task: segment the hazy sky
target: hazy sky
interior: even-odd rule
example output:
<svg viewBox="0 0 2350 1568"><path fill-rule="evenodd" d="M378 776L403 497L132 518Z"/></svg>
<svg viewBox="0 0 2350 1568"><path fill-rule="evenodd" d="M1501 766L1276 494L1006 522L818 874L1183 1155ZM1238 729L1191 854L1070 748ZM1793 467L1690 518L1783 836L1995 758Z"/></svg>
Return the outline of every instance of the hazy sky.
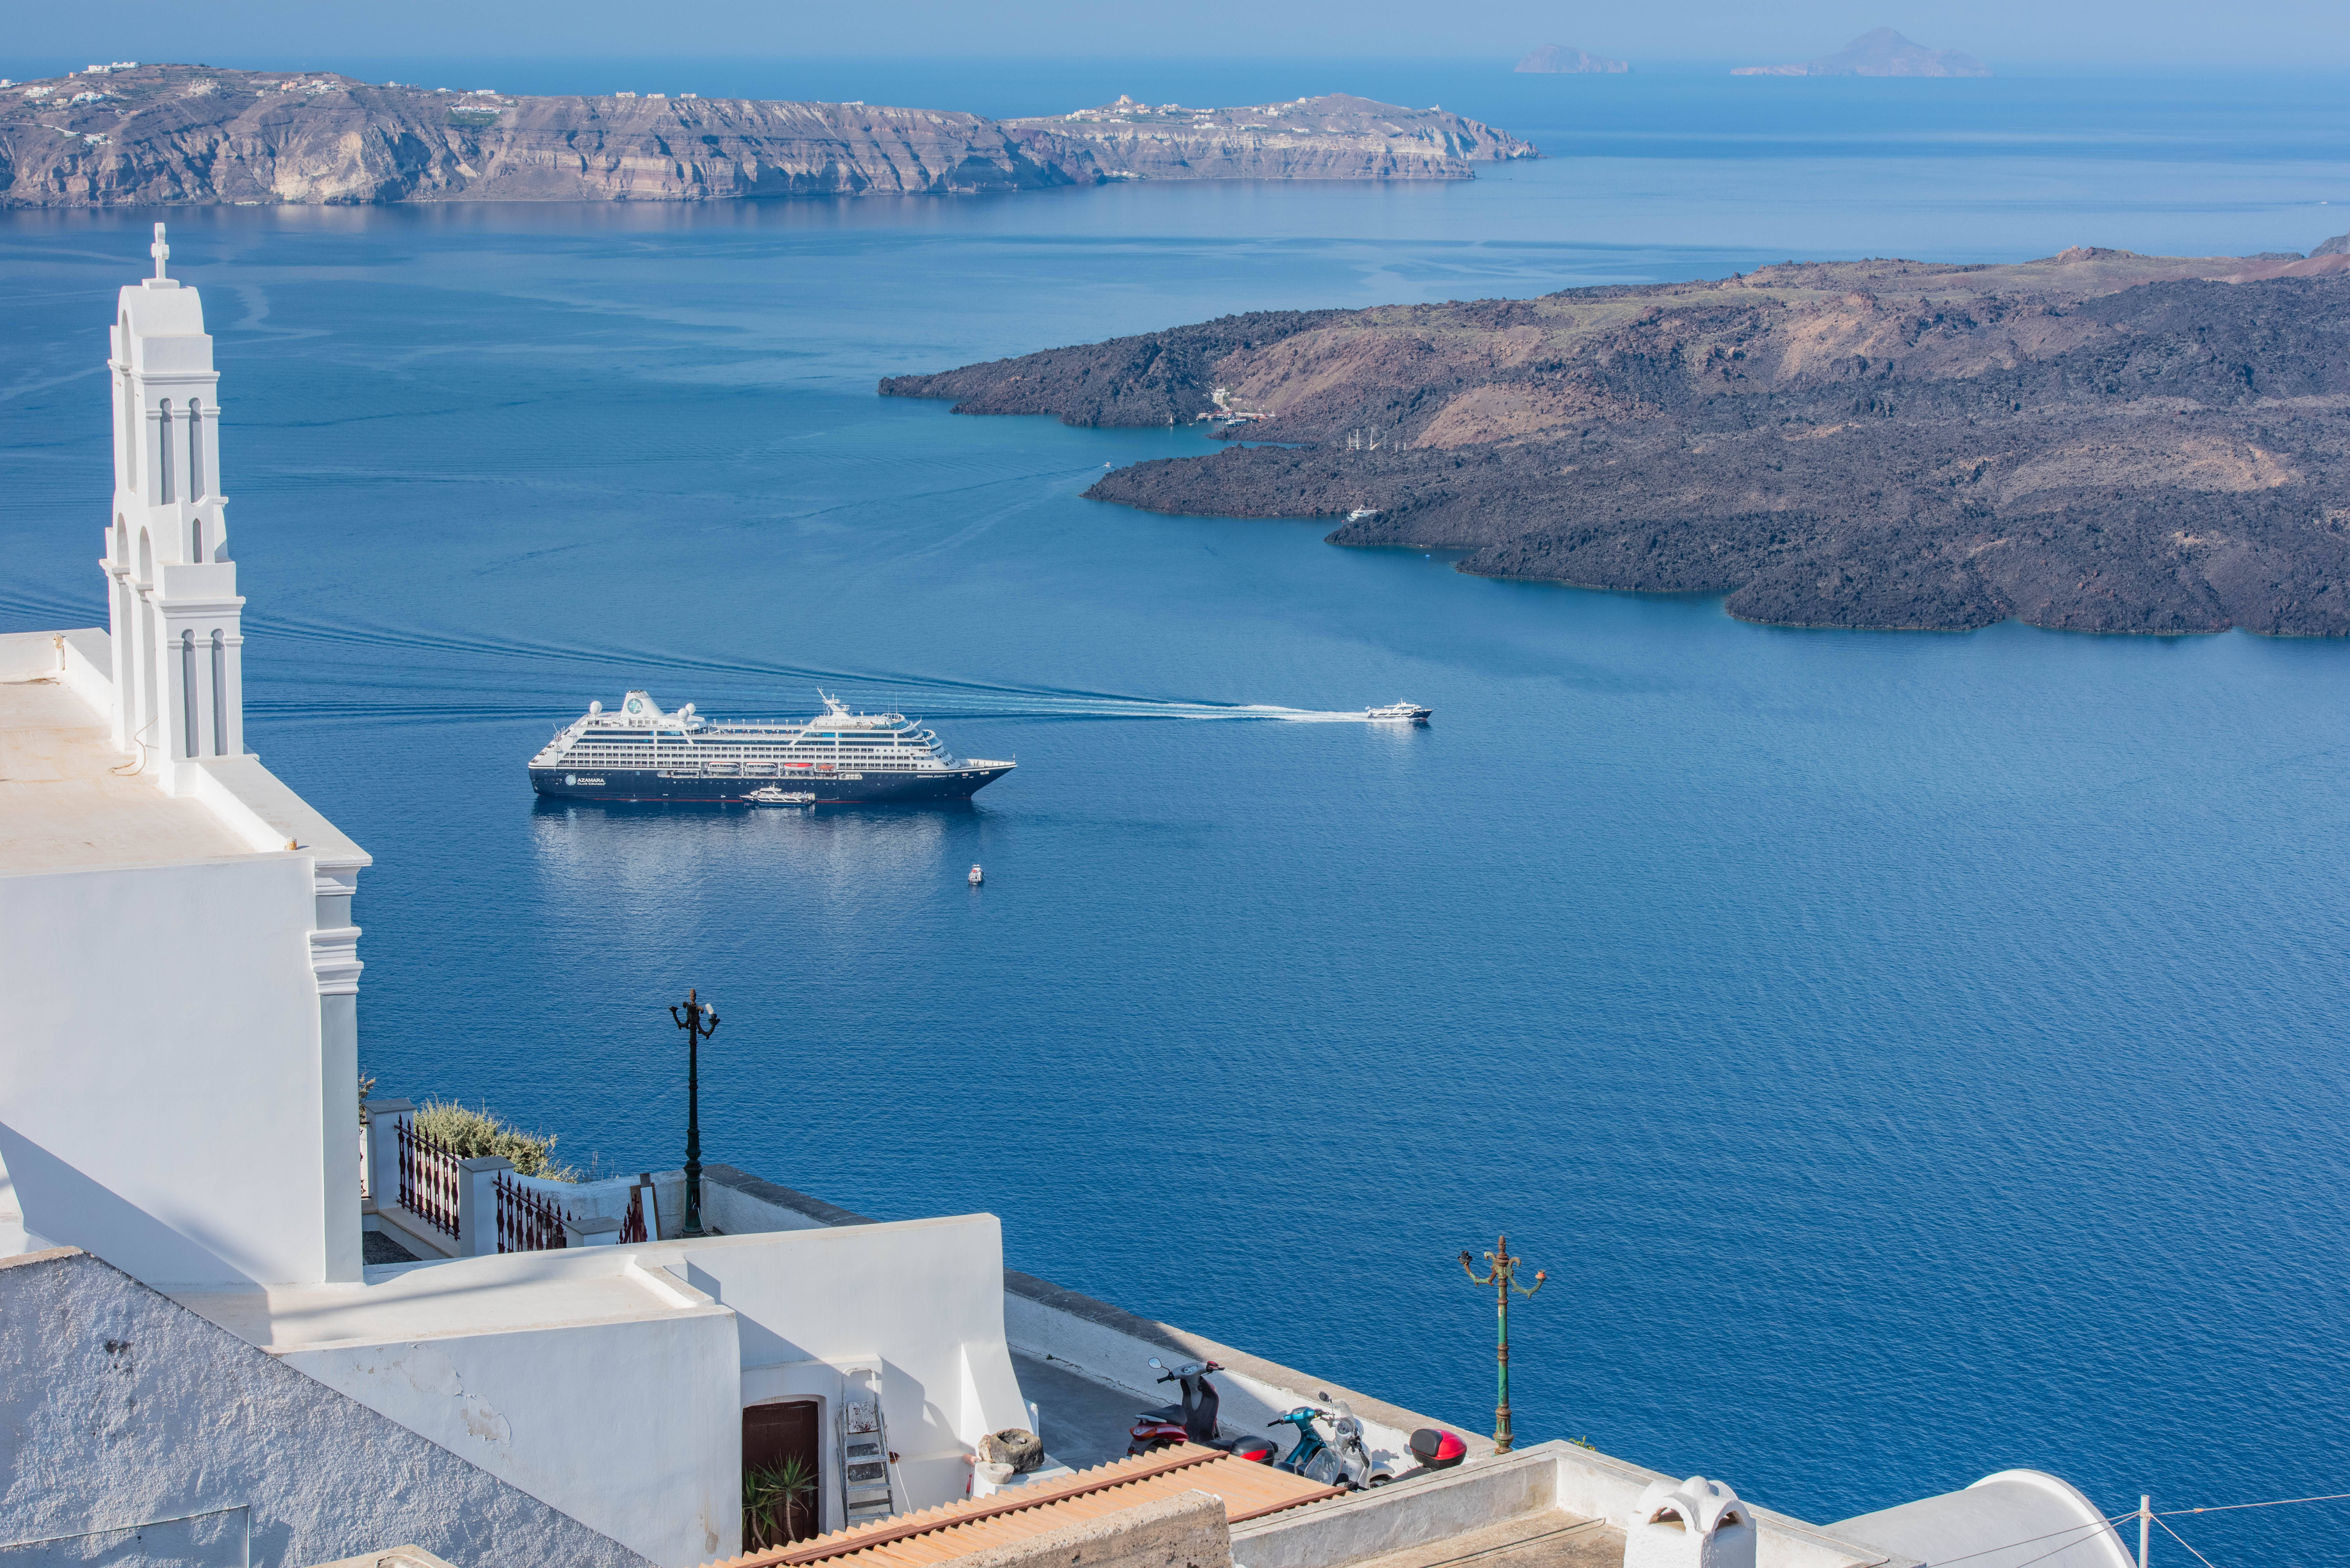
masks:
<svg viewBox="0 0 2350 1568"><path fill-rule="evenodd" d="M1894 0L1823 0L1795 6L1755 5L1749 0L1653 0L1648 5L1545 4L1538 0L1487 0L1477 5L1429 5L1425 0L1275 0L1188 6L1126 0L695 0L690 5L644 5L641 0L409 0L397 5L316 0L230 0L197 5L153 0L78 0L70 5L0 0L0 73L24 78L52 60L161 59L316 67L375 59L838 55L1510 58L1532 45L1556 41L1640 61L1774 62L1824 53L1872 26L1892 26L1921 42L1968 51L1998 67L2158 68L2199 66L2301 70L2350 66L2350 6L2340 0L2272 0L2262 5L2217 7L2205 0L1999 0L1966 5Z"/></svg>

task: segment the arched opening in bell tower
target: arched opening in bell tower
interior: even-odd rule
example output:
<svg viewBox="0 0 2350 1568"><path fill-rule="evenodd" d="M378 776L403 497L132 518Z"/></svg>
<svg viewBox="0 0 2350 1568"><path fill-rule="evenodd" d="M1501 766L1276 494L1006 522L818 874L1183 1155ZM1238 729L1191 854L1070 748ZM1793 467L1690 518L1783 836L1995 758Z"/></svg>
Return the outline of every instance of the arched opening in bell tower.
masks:
<svg viewBox="0 0 2350 1568"><path fill-rule="evenodd" d="M153 577L153 555L151 533L142 527L139 541L138 578L142 585L151 584Z"/></svg>
<svg viewBox="0 0 2350 1568"><path fill-rule="evenodd" d="M126 310L120 317L120 358L123 368L117 379L121 418L121 434L124 465L123 482L126 487L135 491L139 484L138 450L139 446L136 389L130 374L131 331L129 315Z"/></svg>
<svg viewBox="0 0 2350 1568"><path fill-rule="evenodd" d="M203 442L201 400L192 399L188 400L186 423L189 450L187 472L189 497L192 502L200 501L204 493Z"/></svg>
<svg viewBox="0 0 2350 1568"><path fill-rule="evenodd" d="M194 632L191 629L182 631L181 649L182 659L182 680L183 695L184 746L185 754L192 758L198 754L198 690L196 683Z"/></svg>
<svg viewBox="0 0 2350 1568"><path fill-rule="evenodd" d="M225 731L226 701L225 685L225 646L224 630L215 628L211 634L211 662L213 729L213 755L225 756L227 743Z"/></svg>
<svg viewBox="0 0 2350 1568"><path fill-rule="evenodd" d="M159 464L158 468L159 503L169 504L174 501L173 470L172 452L173 441L172 400L167 399L161 402L159 426Z"/></svg>
<svg viewBox="0 0 2350 1568"><path fill-rule="evenodd" d="M204 562L204 534L203 520L199 517L192 520L191 536L191 560L196 563Z"/></svg>

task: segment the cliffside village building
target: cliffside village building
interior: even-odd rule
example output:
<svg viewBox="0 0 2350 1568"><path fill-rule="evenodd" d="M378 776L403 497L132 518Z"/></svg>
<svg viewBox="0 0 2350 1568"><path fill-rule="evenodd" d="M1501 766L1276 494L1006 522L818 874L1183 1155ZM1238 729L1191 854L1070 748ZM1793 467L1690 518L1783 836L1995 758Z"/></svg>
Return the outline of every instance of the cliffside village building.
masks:
<svg viewBox="0 0 2350 1568"><path fill-rule="evenodd" d="M1972 1568L2120 1568L2131 1559L2095 1508L2055 1477L2022 1469L1824 1529L1752 1505L1721 1481L1667 1476L1563 1442L1502 1455L1478 1438L1459 1467L1413 1475L1409 1434L1437 1421L1004 1269L998 1220L985 1213L877 1223L722 1165L711 1168L702 1212L716 1235L681 1236L681 1173L576 1185L524 1179L499 1159L458 1159L417 1133L407 1100L356 1101L362 953L354 905L371 858L245 748L240 597L222 473L225 400L197 291L170 277L159 223L153 276L124 288L109 330L114 473L102 546L109 626L0 636L0 1562L236 1563L291 1568L344 1559L465 1568L691 1568L744 1552L743 1472L796 1459L814 1484L773 1563L1087 1563L1262 1568L1425 1568L1446 1562L1810 1568L1964 1561ZM1196 1445L1123 1457L1133 1413L1159 1403L1151 1356L1219 1361L1225 1432L1259 1434L1284 1409L1350 1399L1386 1483L1352 1493ZM1025 1475L975 1467L983 1438L1014 1427L1041 1432L1048 1457Z"/></svg>

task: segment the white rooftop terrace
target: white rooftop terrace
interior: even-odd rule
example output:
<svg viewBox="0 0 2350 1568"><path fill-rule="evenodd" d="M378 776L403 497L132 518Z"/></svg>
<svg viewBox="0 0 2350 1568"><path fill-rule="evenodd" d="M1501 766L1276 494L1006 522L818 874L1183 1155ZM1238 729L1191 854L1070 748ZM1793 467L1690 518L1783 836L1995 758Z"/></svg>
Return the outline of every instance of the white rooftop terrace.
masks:
<svg viewBox="0 0 2350 1568"><path fill-rule="evenodd" d="M132 760L111 746L106 704L110 691L109 637L101 628L0 634L0 875L143 867L300 852L328 865L365 866L366 853L248 755L206 762L194 792L173 797L155 779L130 770Z"/></svg>

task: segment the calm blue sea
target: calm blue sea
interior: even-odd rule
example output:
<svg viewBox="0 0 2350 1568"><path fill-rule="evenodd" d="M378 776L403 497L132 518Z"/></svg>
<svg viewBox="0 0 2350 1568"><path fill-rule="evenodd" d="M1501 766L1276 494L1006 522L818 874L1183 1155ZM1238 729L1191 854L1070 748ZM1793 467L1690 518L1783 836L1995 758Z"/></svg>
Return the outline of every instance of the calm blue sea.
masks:
<svg viewBox="0 0 2350 1568"><path fill-rule="evenodd" d="M2350 646L2252 639L2105 639L2005 626L1967 636L1785 631L1731 621L1713 599L1621 597L1462 577L1434 556L1324 545L1327 524L1148 516L1077 498L1106 465L1204 449L1189 433L1081 431L874 398L875 378L1251 308L1526 294L1575 284L1714 275L1796 255L2020 259L2082 243L2190 254L2303 248L2350 225L2350 109L2331 83L1600 81L1317 66L1279 83L1157 63L1082 85L870 78L699 84L1027 109L1136 94L1215 102L1348 88L1490 117L1568 155L1441 187L1147 186L1006 198L705 207L196 210L170 213L175 269L203 290L224 376L224 466L247 613L251 736L266 762L377 855L362 888L364 1060L386 1093L481 1099L609 1169L679 1162L684 1064L664 1005L699 985L726 1020L703 1068L712 1155L880 1217L993 1210L1014 1265L1474 1426L1491 1406L1491 1312L1451 1260L1504 1230L1549 1286L1514 1318L1520 1432L1569 1437L1825 1521L2022 1465L2054 1469L2115 1511L2348 1491L2350 1071ZM929 717L957 750L1021 763L968 809L755 815L535 807L523 763L557 723L635 685L714 713L805 713L819 687ZM147 212L0 217L0 628L98 623L107 473L103 332L114 287L145 271ZM2181 1523L2221 1565L2350 1561L2337 1515L2306 1508ZM1438 710L1425 732L1314 717L1403 696Z"/></svg>

